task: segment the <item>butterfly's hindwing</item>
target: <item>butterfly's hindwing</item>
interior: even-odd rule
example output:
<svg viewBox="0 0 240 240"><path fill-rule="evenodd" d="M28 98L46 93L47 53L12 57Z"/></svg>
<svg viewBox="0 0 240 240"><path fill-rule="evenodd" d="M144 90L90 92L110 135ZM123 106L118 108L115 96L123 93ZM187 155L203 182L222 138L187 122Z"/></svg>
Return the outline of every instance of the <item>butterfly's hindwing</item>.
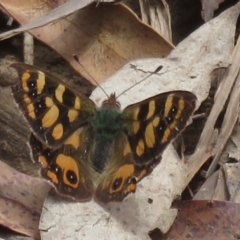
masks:
<svg viewBox="0 0 240 240"><path fill-rule="evenodd" d="M25 117L29 123L35 135L44 143L46 143L50 146L55 148L59 146L77 129L87 123L92 115L96 105L89 99L76 94L67 88L66 86L53 76L29 65L18 63L10 65L17 70L19 74L20 84L12 87L13 96L19 107L22 111Z"/></svg>
<svg viewBox="0 0 240 240"><path fill-rule="evenodd" d="M123 115L129 123L126 132L130 146L134 156L134 160L136 164L143 165L148 163L158 158L162 153L166 147L185 127L195 107L196 98L194 94L186 91L176 91L174 92L170 92L164 93L135 104L129 106L123 111Z"/></svg>
<svg viewBox="0 0 240 240"><path fill-rule="evenodd" d="M83 140L84 136L83 129L79 129L70 136L59 149L51 149L46 146L39 141L32 133L29 141L32 151L33 159L38 161L42 164L41 174L45 179L49 181L59 194L77 201L87 201L92 198L93 190L92 174L88 160L89 160L87 154L89 146Z"/></svg>
<svg viewBox="0 0 240 240"><path fill-rule="evenodd" d="M121 131L114 139L112 144L112 148L109 152L108 161L104 170L104 174L100 175L95 193L95 197L98 201L106 203L112 201L121 201L129 194L135 192L137 183L137 180L135 176L135 166L132 160L132 154L129 150L129 145L127 140L127 136Z"/></svg>

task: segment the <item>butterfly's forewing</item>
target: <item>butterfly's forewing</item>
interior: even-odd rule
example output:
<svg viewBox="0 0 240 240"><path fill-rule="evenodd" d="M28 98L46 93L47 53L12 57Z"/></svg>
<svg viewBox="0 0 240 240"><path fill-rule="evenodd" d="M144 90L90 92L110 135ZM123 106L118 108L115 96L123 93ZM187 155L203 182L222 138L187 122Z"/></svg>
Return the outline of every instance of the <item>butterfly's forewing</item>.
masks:
<svg viewBox="0 0 240 240"><path fill-rule="evenodd" d="M75 93L68 88L58 79L52 75L37 68L23 63L15 63L10 66L18 71L20 83L12 87L13 95L17 104L22 111L24 116L29 123L36 137L43 143L45 143L54 148L59 147L74 131L88 122L94 111L95 105L90 99Z"/></svg>
<svg viewBox="0 0 240 240"><path fill-rule="evenodd" d="M46 146L39 141L33 134L31 134L29 142L31 148L33 159L40 162L42 166L41 173L42 177L49 181L59 194L77 201L87 201L91 199L94 191L93 186L93 176L90 166L88 154L90 145L88 141L91 141L91 134L85 128L81 128L74 132L63 144L60 148L56 149L51 149ZM86 134L88 139L86 141Z"/></svg>
<svg viewBox="0 0 240 240"><path fill-rule="evenodd" d="M123 113L123 117L128 123L126 130L125 129L133 156L134 162L138 165L144 165L150 163L159 157L163 152L166 147L185 127L194 110L196 103L196 97L193 93L185 91L176 91L172 92L168 92L158 95L135 104L131 105L124 109Z"/></svg>

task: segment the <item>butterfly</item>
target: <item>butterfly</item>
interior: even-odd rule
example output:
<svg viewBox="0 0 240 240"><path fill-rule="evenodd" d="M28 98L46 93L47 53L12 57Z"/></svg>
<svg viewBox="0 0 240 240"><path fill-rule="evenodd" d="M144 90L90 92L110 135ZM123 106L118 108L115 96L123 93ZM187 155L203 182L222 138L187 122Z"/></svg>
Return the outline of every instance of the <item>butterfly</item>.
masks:
<svg viewBox="0 0 240 240"><path fill-rule="evenodd" d="M93 198L97 201L104 203L112 201L121 201L128 195L136 191L137 183L152 172L161 159L161 155L169 143L178 136L185 127L194 110L196 103L196 97L193 93L186 91L178 91L166 92L128 106L121 111L115 94L111 94L102 104L101 108L97 108L93 101L72 89L53 75L34 66L21 63L15 63L10 66L18 70L19 82L12 87L12 94L18 106L29 125L32 131L29 141L33 159L41 163L41 176L49 182L59 194L77 201L87 201Z"/></svg>

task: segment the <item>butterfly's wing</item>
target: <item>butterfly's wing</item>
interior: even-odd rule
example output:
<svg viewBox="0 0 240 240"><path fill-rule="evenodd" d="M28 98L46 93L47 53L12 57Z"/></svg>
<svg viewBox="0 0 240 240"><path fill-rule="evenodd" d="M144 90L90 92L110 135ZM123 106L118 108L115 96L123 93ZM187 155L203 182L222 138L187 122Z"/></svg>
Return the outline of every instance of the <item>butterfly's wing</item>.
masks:
<svg viewBox="0 0 240 240"><path fill-rule="evenodd" d="M125 108L122 115L126 122L128 123L126 129L125 129L133 156L134 161L137 165L142 166L153 162L160 157L166 147L171 141L177 137L180 132L184 129L195 108L196 102L196 97L193 93L185 91L174 91L172 92L167 92L150 98L138 103L129 106Z"/></svg>
<svg viewBox="0 0 240 240"><path fill-rule="evenodd" d="M95 110L95 104L89 99L71 90L58 79L49 73L32 66L20 63L10 65L18 71L19 77L19 83L12 87L12 92L15 100L29 124L33 133L30 138L30 144L32 151L33 158L42 164L41 174L46 179L54 186L58 193L65 196L76 200L83 201L90 199L93 191L93 181L91 171L91 165L88 163L89 159L87 155L88 151L87 144L90 146L89 142L91 138L88 134L88 124Z"/></svg>
<svg viewBox="0 0 240 240"><path fill-rule="evenodd" d="M111 201L121 201L128 195L135 192L138 183L142 178L151 173L154 168L159 162L159 160L152 161L152 162L143 166L139 166L134 163L133 157L127 137L125 133L121 131L115 139L109 153L109 158L108 163L105 168L103 174L100 175L97 187L95 191L95 199L100 202L105 203L105 204Z"/></svg>
<svg viewBox="0 0 240 240"><path fill-rule="evenodd" d="M129 106L123 111L122 116L123 120L126 124L124 130L115 139L113 143L112 149L109 153L109 160L104 170L104 174L100 176L98 185L95 192L95 198L99 201L105 203L112 201L121 201L129 194L135 192L138 182L143 178L152 172L155 167L160 161L160 156L168 144L172 140L183 130L195 107L196 99L195 95L189 92L183 91L175 91L158 95L138 103Z"/></svg>
<svg viewBox="0 0 240 240"><path fill-rule="evenodd" d="M12 87L12 92L15 100L29 124L36 137L42 142L53 148L57 148L76 130L81 126L87 124L95 109L95 104L89 99L67 88L65 83L63 84L60 79L58 79L54 76L38 68L22 63L15 63L10 66L17 70L19 75L19 83Z"/></svg>
<svg viewBox="0 0 240 240"><path fill-rule="evenodd" d="M32 156L35 161L39 161L42 165L41 172L42 177L46 179L55 189L60 195L64 196L73 200L80 201L87 201L91 199L94 190L93 187L93 174L91 170L91 166L89 163L89 159L88 154L90 145L88 141L91 141L91 133L85 128L80 128L71 135L63 144L60 148L56 149L51 149L46 146L39 141L33 134L31 134L29 143L31 148Z"/></svg>

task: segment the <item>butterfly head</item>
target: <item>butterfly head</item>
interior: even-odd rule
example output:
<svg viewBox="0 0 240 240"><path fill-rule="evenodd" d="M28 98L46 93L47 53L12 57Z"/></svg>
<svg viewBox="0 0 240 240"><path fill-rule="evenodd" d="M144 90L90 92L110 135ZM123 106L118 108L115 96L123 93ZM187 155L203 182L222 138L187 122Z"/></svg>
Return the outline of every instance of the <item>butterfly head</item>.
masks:
<svg viewBox="0 0 240 240"><path fill-rule="evenodd" d="M106 108L120 110L121 105L120 104L117 100L116 95L115 93L112 93L108 98L107 100L103 101L101 109L102 108Z"/></svg>

